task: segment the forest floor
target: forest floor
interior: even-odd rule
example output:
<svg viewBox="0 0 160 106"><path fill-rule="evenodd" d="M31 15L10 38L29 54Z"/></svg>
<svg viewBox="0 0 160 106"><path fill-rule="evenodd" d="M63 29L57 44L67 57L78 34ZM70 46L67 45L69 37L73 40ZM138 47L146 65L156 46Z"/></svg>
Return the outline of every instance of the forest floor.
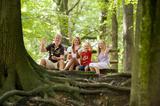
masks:
<svg viewBox="0 0 160 106"><path fill-rule="evenodd" d="M94 73L88 72L89 73L81 72L58 72L59 73L62 75L56 78L62 79L68 78L72 80L77 82L76 88L77 86L80 90L83 89L84 90L78 94L78 95L74 92L71 91L70 94L65 94L61 92L61 91L56 94L56 96L51 96L38 94L33 96L26 96L22 97L15 103L9 106L129 106L130 89L131 83L131 75L127 73L108 73L107 75L99 76L95 75ZM50 72L53 74L56 74L57 72ZM75 86L75 84L71 84L69 85ZM67 85L66 83L66 88L63 89L67 89ZM85 88L88 91L84 91ZM73 97L70 96L72 93Z"/></svg>

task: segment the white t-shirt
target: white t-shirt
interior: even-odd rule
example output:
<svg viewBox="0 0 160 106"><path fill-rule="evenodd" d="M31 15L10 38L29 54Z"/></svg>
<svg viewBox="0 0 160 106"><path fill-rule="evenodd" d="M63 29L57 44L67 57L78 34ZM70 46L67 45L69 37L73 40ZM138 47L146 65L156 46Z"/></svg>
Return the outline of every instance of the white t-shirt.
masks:
<svg viewBox="0 0 160 106"><path fill-rule="evenodd" d="M71 53L73 58L74 58L78 57L75 55L77 54L73 52L72 47L73 46L68 47L67 50L68 54L70 52ZM80 48L79 47L78 52L81 52L82 49Z"/></svg>

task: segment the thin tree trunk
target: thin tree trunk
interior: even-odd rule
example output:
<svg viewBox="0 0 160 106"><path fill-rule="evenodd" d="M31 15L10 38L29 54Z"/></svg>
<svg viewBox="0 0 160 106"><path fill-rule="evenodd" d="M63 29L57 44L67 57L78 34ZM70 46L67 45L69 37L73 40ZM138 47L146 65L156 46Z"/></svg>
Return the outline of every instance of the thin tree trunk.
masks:
<svg viewBox="0 0 160 106"><path fill-rule="evenodd" d="M112 20L112 48L117 50L118 48L118 28L117 15L115 14L117 14L116 10L116 6L115 5L113 9ZM113 59L111 60L118 60L118 52L114 52L116 53L113 53L111 58ZM114 64L111 66L115 69L118 69L118 64ZM116 5L116 3L113 4Z"/></svg>
<svg viewBox="0 0 160 106"><path fill-rule="evenodd" d="M133 4L129 3L131 4L127 4L127 5L123 3L124 5L124 10L123 25L123 33L124 39L123 37L124 43L124 61L123 59L124 63L123 61L124 65L124 72L129 72L131 71L132 57L131 59L132 55L133 39Z"/></svg>
<svg viewBox="0 0 160 106"><path fill-rule="evenodd" d="M71 30L70 26L71 28L71 22L70 18L71 18L70 12L79 4L80 0L77 0L77 1L69 10L68 3L69 5L69 1L67 0L57 0L57 11L61 14L58 16L58 20L60 31L63 36L62 43L66 45L69 45L72 40L72 35Z"/></svg>
<svg viewBox="0 0 160 106"><path fill-rule="evenodd" d="M68 18L69 20L68 15L68 0L57 0L56 5L57 3L57 11L61 14L59 15L58 16L58 25L59 23L60 32L63 36L62 43L66 45L70 44L69 43L69 40L67 39L68 35Z"/></svg>
<svg viewBox="0 0 160 106"><path fill-rule="evenodd" d="M100 34L99 38L101 39L105 39L107 35L106 32L106 28L108 27L106 27L107 13L107 8L106 7L102 7L101 12L101 17L100 24L101 22L100 29ZM102 0L102 2L105 6L108 2L108 0Z"/></svg>

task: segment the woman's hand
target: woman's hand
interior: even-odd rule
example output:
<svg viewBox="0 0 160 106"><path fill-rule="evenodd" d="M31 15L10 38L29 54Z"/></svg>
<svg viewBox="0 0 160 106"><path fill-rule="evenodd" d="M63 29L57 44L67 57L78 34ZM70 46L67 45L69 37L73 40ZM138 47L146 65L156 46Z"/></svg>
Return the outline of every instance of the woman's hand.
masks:
<svg viewBox="0 0 160 106"><path fill-rule="evenodd" d="M67 56L67 60L70 60L72 58L72 54L70 53L68 53Z"/></svg>

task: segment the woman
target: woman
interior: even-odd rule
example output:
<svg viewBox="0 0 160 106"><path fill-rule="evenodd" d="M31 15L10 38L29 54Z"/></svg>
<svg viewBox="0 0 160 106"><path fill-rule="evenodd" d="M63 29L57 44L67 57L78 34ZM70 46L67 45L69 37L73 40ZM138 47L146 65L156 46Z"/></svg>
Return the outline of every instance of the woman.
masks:
<svg viewBox="0 0 160 106"><path fill-rule="evenodd" d="M108 54L110 49L108 48L107 47L104 41L102 39L98 44L98 62L96 63L90 63L89 66L91 71L96 71L96 74L100 74L100 69L106 69L110 67L109 58Z"/></svg>
<svg viewBox="0 0 160 106"><path fill-rule="evenodd" d="M75 66L79 65L79 61L78 58L79 60L78 53L81 49L81 45L80 47L81 43L80 38L79 37L75 37L72 42L72 46L70 47L68 47L67 52L67 62L65 67L64 70L67 70L72 71L73 70Z"/></svg>

